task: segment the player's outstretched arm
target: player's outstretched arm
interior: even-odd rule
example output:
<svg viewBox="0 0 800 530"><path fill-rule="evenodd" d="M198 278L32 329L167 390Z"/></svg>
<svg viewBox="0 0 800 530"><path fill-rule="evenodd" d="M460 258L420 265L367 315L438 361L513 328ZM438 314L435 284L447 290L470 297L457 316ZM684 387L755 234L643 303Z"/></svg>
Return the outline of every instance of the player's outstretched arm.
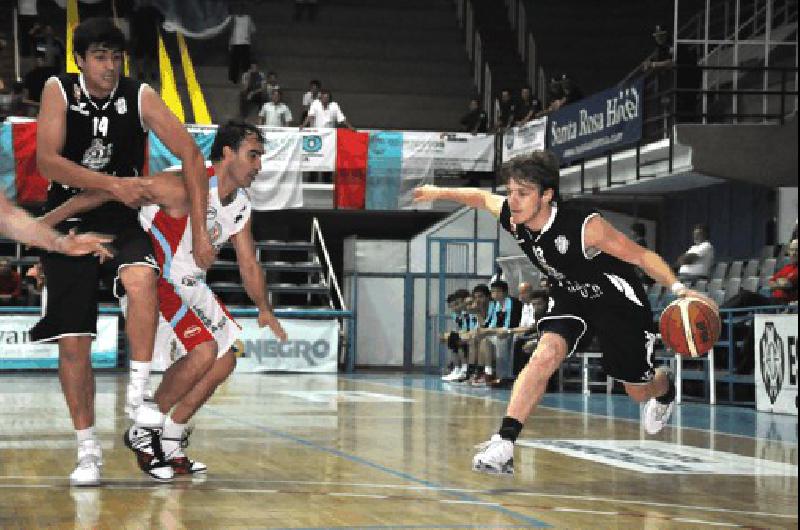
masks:
<svg viewBox="0 0 800 530"><path fill-rule="evenodd" d="M428 202L436 200L446 200L464 204L464 205L488 211L496 217L499 217L505 197L493 194L488 191L477 188L452 188L440 187L432 185L424 185L413 189L413 202Z"/></svg>
<svg viewBox="0 0 800 530"><path fill-rule="evenodd" d="M594 249L601 251L640 268L650 277L657 282L669 288L677 296L682 297L689 296L701 298L713 307L717 309L717 304L707 297L695 291L688 289L680 283L670 267L658 254L642 247L620 232L600 216L596 215L587 222L583 243L587 253Z"/></svg>
<svg viewBox="0 0 800 530"><path fill-rule="evenodd" d="M70 255L78 255L93 254L105 259L113 256L102 244L112 242L113 237L90 233L78 235L71 233L67 235L60 234L47 225L38 221L29 215L23 210L12 205L4 196L0 195L0 234L10 237L22 243L44 249L53 252L59 252Z"/></svg>
<svg viewBox="0 0 800 530"><path fill-rule="evenodd" d="M83 212L93 209L110 200L113 200L113 195L108 192L100 190L85 190L39 218L38 220L50 227L52 227Z"/></svg>
<svg viewBox="0 0 800 530"><path fill-rule="evenodd" d="M231 238L236 254L242 280L246 292L259 311L258 322L260 327L268 326L279 341L287 341L287 334L274 314L271 305L268 300L267 287L264 271L257 259L251 227L251 220L248 220L243 228Z"/></svg>

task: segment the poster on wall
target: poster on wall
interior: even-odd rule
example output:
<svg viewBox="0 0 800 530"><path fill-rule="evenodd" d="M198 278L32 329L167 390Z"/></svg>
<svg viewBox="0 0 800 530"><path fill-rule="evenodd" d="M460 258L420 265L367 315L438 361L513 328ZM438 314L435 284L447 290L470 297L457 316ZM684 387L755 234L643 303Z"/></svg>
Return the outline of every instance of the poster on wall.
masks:
<svg viewBox="0 0 800 530"><path fill-rule="evenodd" d="M797 415L797 347L798 315L756 314L754 320L756 405L758 410L786 414Z"/></svg>
<svg viewBox="0 0 800 530"><path fill-rule="evenodd" d="M40 319L39 315L1 315L0 320L0 369L58 369L58 346L54 344L39 344L30 342L29 331ZM118 317L113 315L100 315L97 321L97 335L92 344L91 355L93 368L111 368L116 367L118 354Z"/></svg>
<svg viewBox="0 0 800 530"><path fill-rule="evenodd" d="M339 325L338 320L319 320L279 319L289 338L286 342L279 342L268 328L260 328L256 318L240 318L236 320L242 328L240 339L236 342L237 358L236 371L249 373L275 371L308 372L336 372L338 367Z"/></svg>
<svg viewBox="0 0 800 530"><path fill-rule="evenodd" d="M502 157L502 161L506 162L516 157L529 155L535 151L541 151L546 149L547 118L543 117L529 122L521 126L517 126L506 129L503 135Z"/></svg>

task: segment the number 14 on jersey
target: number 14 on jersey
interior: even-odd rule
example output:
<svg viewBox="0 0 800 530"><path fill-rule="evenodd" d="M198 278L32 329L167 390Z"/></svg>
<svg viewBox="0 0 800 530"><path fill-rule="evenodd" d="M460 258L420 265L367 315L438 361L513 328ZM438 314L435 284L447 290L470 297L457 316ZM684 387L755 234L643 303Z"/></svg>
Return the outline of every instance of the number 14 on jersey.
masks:
<svg viewBox="0 0 800 530"><path fill-rule="evenodd" d="M106 137L108 133L108 129L109 121L107 116L103 116L101 117L93 117L93 136L97 137L99 133L100 136Z"/></svg>

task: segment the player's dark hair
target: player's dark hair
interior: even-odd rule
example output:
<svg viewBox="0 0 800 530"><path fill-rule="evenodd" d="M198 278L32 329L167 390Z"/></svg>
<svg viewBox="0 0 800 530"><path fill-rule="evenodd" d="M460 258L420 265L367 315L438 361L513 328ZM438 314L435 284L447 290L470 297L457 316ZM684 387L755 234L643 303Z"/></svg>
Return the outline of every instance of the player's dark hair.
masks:
<svg viewBox="0 0 800 530"><path fill-rule="evenodd" d="M503 280L494 280L490 285L490 289L499 289L505 292L506 293L508 293L509 288L508 283Z"/></svg>
<svg viewBox="0 0 800 530"><path fill-rule="evenodd" d="M90 18L85 20L75 27L73 35L73 47L74 53L81 57L85 57L86 52L91 45L101 45L111 50L120 51L125 51L126 47L126 42L124 34L114 23L110 18L101 17L103 18Z"/></svg>
<svg viewBox="0 0 800 530"><path fill-rule="evenodd" d="M490 295L490 291L487 285L485 284L478 284L473 288L472 293L473 295L479 292L484 294L487 297L491 296Z"/></svg>
<svg viewBox="0 0 800 530"><path fill-rule="evenodd" d="M466 289L457 289L453 294L459 299L465 299L469 297L470 296L470 292Z"/></svg>
<svg viewBox="0 0 800 530"><path fill-rule="evenodd" d="M559 163L556 155L549 151L535 151L529 155L516 157L503 164L500 169L501 181L507 184L509 180L513 179L520 182L534 184L538 186L540 193L544 193L548 189L553 189L553 201L559 200Z"/></svg>
<svg viewBox="0 0 800 530"><path fill-rule="evenodd" d="M233 151L237 151L247 136L251 135L255 136L260 143L264 144L264 137L258 128L251 124L240 121L230 121L219 127L211 148L210 157L210 161L218 161L222 159L223 153L223 148L226 146L230 147Z"/></svg>

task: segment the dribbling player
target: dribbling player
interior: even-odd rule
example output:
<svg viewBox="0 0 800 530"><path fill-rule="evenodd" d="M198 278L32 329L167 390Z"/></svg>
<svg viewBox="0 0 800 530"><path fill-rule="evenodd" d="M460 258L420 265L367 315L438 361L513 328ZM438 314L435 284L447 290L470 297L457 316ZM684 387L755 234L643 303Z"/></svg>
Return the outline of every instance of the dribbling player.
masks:
<svg viewBox="0 0 800 530"><path fill-rule="evenodd" d="M517 158L504 164L500 172L507 182L508 198L475 188L458 189L423 186L414 191L415 201L449 200L488 211L498 218L502 227L513 235L531 262L549 278L551 287L547 313L539 320L540 340L534 353L514 384L510 401L499 431L480 447L472 462L474 470L489 473L513 473L514 444L525 423L542 397L549 379L562 361L593 333L600 341L603 351L602 363L607 374L623 383L627 394L637 402L646 402L642 420L649 434L658 433L670 419L675 395L674 385L667 371L655 369L653 363L653 320L650 304L633 266L638 267L660 284L668 286L676 296L701 296L679 283L670 268L660 256L636 244L614 228L598 213L558 200L559 169L556 157L548 152L536 152L530 156Z"/></svg>

